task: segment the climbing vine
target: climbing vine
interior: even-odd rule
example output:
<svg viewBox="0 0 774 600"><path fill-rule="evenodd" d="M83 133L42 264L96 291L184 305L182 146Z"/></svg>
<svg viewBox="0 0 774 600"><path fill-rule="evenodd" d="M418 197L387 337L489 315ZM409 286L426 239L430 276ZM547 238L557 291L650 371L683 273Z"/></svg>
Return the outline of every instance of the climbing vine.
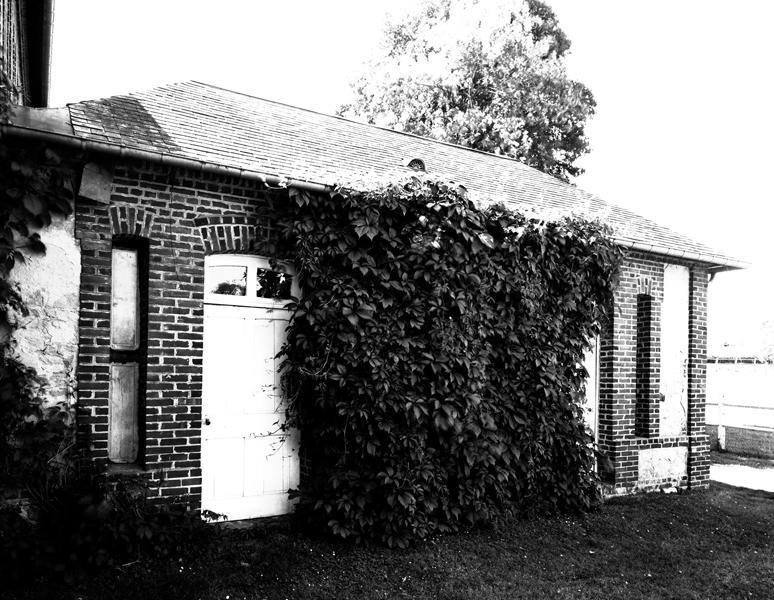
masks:
<svg viewBox="0 0 774 600"><path fill-rule="evenodd" d="M4 585L28 586L32 578L54 574L69 578L79 572L137 560L145 556L179 554L204 545L214 533L203 525L199 511L189 511L184 505L156 506L145 500L145 482L123 479L111 480L91 469L88 461L79 461L81 446L75 446L73 409L65 402L49 403L45 401L46 380L22 360L14 347L14 333L21 318L28 314L24 296L12 277L15 268L29 256L46 252L41 234L55 217L67 217L72 210L74 184L72 177L82 157L70 155L65 159L48 146L31 144L8 145L0 144L0 563L4 568ZM7 122L13 111L12 102L16 95L4 69L0 68L0 122ZM34 523L22 516L19 505L22 498Z"/></svg>
<svg viewBox="0 0 774 600"><path fill-rule="evenodd" d="M599 501L591 440L584 427L579 404L586 374L581 362L589 340L597 334L611 300L621 255L605 225L575 217L548 222L498 206L479 210L456 185L416 178L364 193L344 189L317 195L294 191L283 234L294 244L303 294L288 332L283 370L294 424L300 427L311 476L301 479L299 511L309 522L343 538L374 538L390 545L405 546L413 540L486 520L503 511L584 511Z"/></svg>
<svg viewBox="0 0 774 600"><path fill-rule="evenodd" d="M54 151L40 146L15 147L4 143L0 147L0 490L34 497L47 494L63 475L63 451L70 446L70 410L63 404L45 405L43 398L46 382L33 368L26 366L14 350L14 334L20 317L27 316L27 306L18 286L11 278L14 267L25 261L25 254L43 254L46 248L39 234L56 215L67 216L71 211L72 190L70 171ZM0 68L0 121L7 122L10 117L16 92L4 68Z"/></svg>

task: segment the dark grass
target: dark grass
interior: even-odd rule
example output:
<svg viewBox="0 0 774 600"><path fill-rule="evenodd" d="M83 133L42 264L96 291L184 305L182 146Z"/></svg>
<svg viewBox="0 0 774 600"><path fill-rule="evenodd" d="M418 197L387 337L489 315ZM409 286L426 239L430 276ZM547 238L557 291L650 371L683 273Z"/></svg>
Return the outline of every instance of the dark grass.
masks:
<svg viewBox="0 0 774 600"><path fill-rule="evenodd" d="M320 598L343 599L402 598L435 599L590 598L770 598L774 596L774 558L771 547L774 530L774 494L713 483L709 490L683 494L651 494L611 499L599 512L581 517L508 521L489 528L435 538L409 550L391 550L381 547L361 547L313 538L292 532L288 525L264 525L254 529L225 531L208 549L192 548L190 558L170 561L140 562L93 576L73 586L37 583L15 596L26 598L53 597L92 599L114 598L149 599L303 599Z"/></svg>
<svg viewBox="0 0 774 600"><path fill-rule="evenodd" d="M730 453L729 452L711 451L711 461L713 464L736 465L746 466L758 469L769 469L774 468L774 459Z"/></svg>

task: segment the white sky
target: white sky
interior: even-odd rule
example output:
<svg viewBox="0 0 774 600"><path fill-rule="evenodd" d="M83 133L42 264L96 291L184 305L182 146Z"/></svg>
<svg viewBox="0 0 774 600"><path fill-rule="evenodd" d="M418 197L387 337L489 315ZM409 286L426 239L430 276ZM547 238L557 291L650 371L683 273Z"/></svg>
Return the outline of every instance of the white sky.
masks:
<svg viewBox="0 0 774 600"><path fill-rule="evenodd" d="M763 320L774 319L772 300L774 261L770 231L774 218L774 195L767 181L774 152L774 86L771 82L774 53L769 39L774 25L774 3L758 0L549 0L573 45L568 67L571 76L587 85L597 98L597 115L587 128L593 151L580 162L587 172L576 181L580 187L754 264L750 271L719 274L710 286L711 346L755 337ZM350 97L348 83L360 73L361 63L378 49L385 13L400 15L417 0L287 0L283 2L220 0L216 3L194 0L56 0L51 106L101 97L192 79L330 114Z"/></svg>

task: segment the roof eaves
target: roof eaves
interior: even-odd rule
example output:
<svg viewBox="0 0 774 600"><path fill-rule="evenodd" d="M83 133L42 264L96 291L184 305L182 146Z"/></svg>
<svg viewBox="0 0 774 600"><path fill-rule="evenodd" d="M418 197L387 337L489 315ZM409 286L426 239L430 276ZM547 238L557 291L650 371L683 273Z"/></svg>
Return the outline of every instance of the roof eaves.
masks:
<svg viewBox="0 0 774 600"><path fill-rule="evenodd" d="M37 127L31 125L27 117L22 124L0 124L0 140L7 137L45 142L69 147L81 151L88 151L128 159L142 160L182 168L216 173L255 180L272 187L286 187L290 186L317 192L330 190L333 186L300 179L288 178L272 174L194 159L174 154L134 147L113 142L92 140L46 126L43 121L39 121Z"/></svg>
<svg viewBox="0 0 774 600"><path fill-rule="evenodd" d="M664 246L653 244L644 244L629 240L622 240L614 236L615 241L622 247L672 258L705 263L710 264L709 272L718 272L732 270L744 269L750 266L748 262L719 255L681 250L677 250Z"/></svg>
<svg viewBox="0 0 774 600"><path fill-rule="evenodd" d="M77 148L82 151L89 151L133 159L144 160L177 167L223 174L255 180L274 187L286 187L290 186L317 192L333 189L333 184L301 178L294 178L197 159L156 149L140 148L111 141L89 139L75 134L66 113L67 109L22 109L15 114L11 124L0 125L0 135L32 138ZM616 242L622 247L680 259L702 262L711 265L710 270L718 271L747 268L749 263L721 255L681 250L655 244L646 244L623 238L615 238ZM408 134L404 134L424 141L463 149L490 157L495 155ZM507 157L497 157L506 159L531 170L520 162ZM77 105L69 105L70 112L78 110ZM545 176L557 183L563 183L550 176ZM376 126L358 123L366 127ZM383 130L393 133L402 133L389 130Z"/></svg>

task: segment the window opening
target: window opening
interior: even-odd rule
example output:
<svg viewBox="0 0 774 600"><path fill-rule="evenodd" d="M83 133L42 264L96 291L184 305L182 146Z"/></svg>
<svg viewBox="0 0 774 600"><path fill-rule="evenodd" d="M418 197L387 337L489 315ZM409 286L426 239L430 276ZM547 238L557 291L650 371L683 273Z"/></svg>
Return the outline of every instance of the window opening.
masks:
<svg viewBox="0 0 774 600"><path fill-rule="evenodd" d="M643 437L651 437L658 434L658 408L653 397L654 360L653 319L653 301L651 296L647 294L637 294L636 343L635 392L635 435Z"/></svg>
<svg viewBox="0 0 774 600"><path fill-rule="evenodd" d="M277 308L281 308L289 301L300 296L297 278L294 267L290 263L253 255L215 254L207 257L205 268L205 302L209 303Z"/></svg>
<svg viewBox="0 0 774 600"><path fill-rule="evenodd" d="M206 267L205 274L205 288L207 293L223 295L238 296L245 296L247 287L247 267L243 266L227 265L214 265Z"/></svg>
<svg viewBox="0 0 774 600"><path fill-rule="evenodd" d="M108 418L108 458L110 462L126 464L140 463L143 459L145 381L147 372L147 321L148 241L142 238L119 236L114 239L111 254L110 368Z"/></svg>
<svg viewBox="0 0 774 600"><path fill-rule="evenodd" d="M293 276L289 273L270 270L271 269L257 268L256 296L260 298L287 299L291 299L291 291L293 280Z"/></svg>

